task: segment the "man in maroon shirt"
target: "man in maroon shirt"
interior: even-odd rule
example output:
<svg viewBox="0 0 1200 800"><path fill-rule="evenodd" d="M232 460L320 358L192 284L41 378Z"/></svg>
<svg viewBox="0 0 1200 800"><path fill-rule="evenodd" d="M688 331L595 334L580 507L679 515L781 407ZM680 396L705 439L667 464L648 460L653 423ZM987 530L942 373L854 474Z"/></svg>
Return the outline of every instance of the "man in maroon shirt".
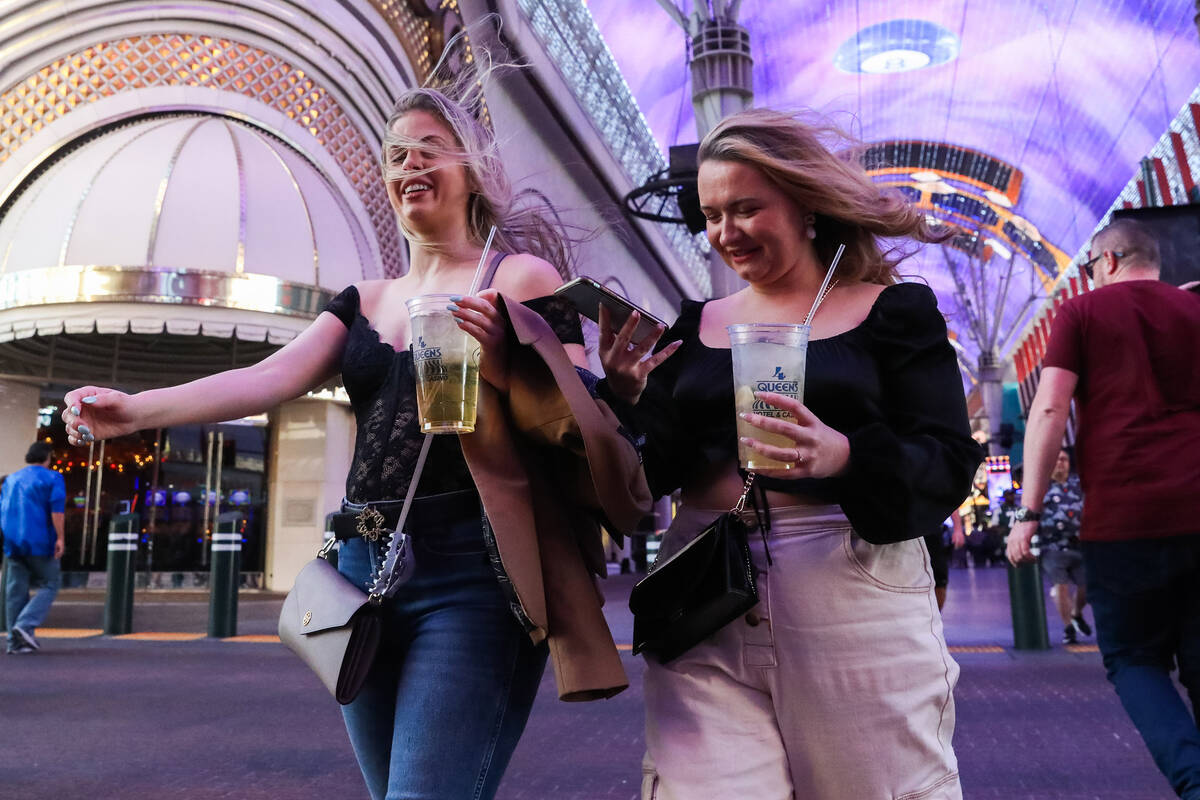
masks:
<svg viewBox="0 0 1200 800"><path fill-rule="evenodd" d="M1176 662L1195 711L1200 715L1200 486L1195 485L1200 473L1200 296L1158 281L1160 252L1154 238L1138 223L1120 219L1094 235L1085 269L1094 276L1095 290L1069 300L1058 309L1026 431L1023 506L1008 541L1008 557L1015 564L1033 559L1030 550L1052 466L1063 439L1071 397L1075 397L1079 421L1077 443L1078 469L1085 497L1080 537L1098 642L1111 683L1158 765L1181 798L1200 800L1200 729L1171 682L1170 671Z"/></svg>

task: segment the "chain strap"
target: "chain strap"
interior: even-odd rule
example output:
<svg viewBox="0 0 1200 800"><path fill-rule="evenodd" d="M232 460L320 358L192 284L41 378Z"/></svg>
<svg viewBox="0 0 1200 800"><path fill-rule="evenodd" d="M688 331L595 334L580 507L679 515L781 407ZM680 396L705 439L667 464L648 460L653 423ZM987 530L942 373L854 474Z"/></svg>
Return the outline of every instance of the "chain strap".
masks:
<svg viewBox="0 0 1200 800"><path fill-rule="evenodd" d="M432 440L432 434L426 434L418 458L395 529L388 532L387 549L386 554L375 573L369 593L370 601L377 605L382 603L383 599L392 595L399 586L408 576L403 572L407 569L411 573L411 563L404 563L406 559L411 562L411 555L408 551L411 545L403 530L426 460ZM394 580L399 569L401 580Z"/></svg>
<svg viewBox="0 0 1200 800"><path fill-rule="evenodd" d="M731 510L732 513L740 515L743 511L756 477L756 473L752 472L748 472L741 496Z"/></svg>

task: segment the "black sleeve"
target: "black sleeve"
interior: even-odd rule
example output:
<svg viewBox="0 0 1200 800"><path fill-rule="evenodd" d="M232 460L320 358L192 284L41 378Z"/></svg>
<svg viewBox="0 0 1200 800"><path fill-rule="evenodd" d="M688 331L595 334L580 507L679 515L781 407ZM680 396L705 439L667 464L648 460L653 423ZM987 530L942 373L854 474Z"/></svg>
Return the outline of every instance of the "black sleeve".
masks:
<svg viewBox="0 0 1200 800"><path fill-rule="evenodd" d="M938 527L969 493L974 474L984 455L980 445L971 438L961 375L933 291L921 284L903 284L889 288L881 298L878 317L869 328L881 375L885 420L866 425L848 434L850 445L849 473L841 478L840 504L857 533L871 543L882 544L916 538Z"/></svg>
<svg viewBox="0 0 1200 800"><path fill-rule="evenodd" d="M674 396L676 385L693 346L702 304L685 300L679 318L662 336L655 348L655 353L672 342L682 339L684 343L679 350L650 373L647 386L635 407L613 398L610 403L621 420L642 442L641 453L648 485L655 499L668 494L682 486L689 471L701 463L701 452L697 442L699 437L689 435L680 417L680 410ZM611 396L605 381L601 381L600 390Z"/></svg>
<svg viewBox="0 0 1200 800"><path fill-rule="evenodd" d="M552 295L525 300L522 304L539 314L551 327L562 344L576 344L583 345L584 341L580 317L574 306L564 297Z"/></svg>
<svg viewBox="0 0 1200 800"><path fill-rule="evenodd" d="M359 309L360 298L355 285L350 285L331 300L323 310L336 316L347 328L351 328Z"/></svg>

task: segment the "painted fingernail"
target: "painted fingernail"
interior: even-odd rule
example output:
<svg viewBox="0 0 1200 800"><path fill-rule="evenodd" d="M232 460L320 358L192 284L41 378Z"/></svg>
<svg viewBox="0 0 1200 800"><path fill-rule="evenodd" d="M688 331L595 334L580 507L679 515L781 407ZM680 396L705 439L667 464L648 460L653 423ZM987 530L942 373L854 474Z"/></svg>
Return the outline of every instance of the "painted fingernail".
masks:
<svg viewBox="0 0 1200 800"><path fill-rule="evenodd" d="M89 404L93 404L98 400L97 396L90 396L82 398L82 403Z"/></svg>
<svg viewBox="0 0 1200 800"><path fill-rule="evenodd" d="M746 412L738 412L738 417L742 419L748 419L750 415Z"/></svg>
<svg viewBox="0 0 1200 800"><path fill-rule="evenodd" d="M85 434L90 434L90 428L85 425L79 425L77 430L81 433Z"/></svg>
<svg viewBox="0 0 1200 800"><path fill-rule="evenodd" d="M746 437L739 437L739 441L743 444L750 444L751 440L750 438Z"/></svg>
<svg viewBox="0 0 1200 800"><path fill-rule="evenodd" d="M450 297L451 301L456 303L462 301L463 297L458 295L454 295Z"/></svg>
<svg viewBox="0 0 1200 800"><path fill-rule="evenodd" d="M95 438L92 434L89 433L84 435L83 440L85 443L89 443L94 442Z"/></svg>
<svg viewBox="0 0 1200 800"><path fill-rule="evenodd" d="M459 310L459 306L452 304L447 306L447 310L451 311L452 312L456 312Z"/></svg>
<svg viewBox="0 0 1200 800"><path fill-rule="evenodd" d="M70 409L71 413L75 415L75 416L79 416L81 412L80 406L72 406Z"/></svg>

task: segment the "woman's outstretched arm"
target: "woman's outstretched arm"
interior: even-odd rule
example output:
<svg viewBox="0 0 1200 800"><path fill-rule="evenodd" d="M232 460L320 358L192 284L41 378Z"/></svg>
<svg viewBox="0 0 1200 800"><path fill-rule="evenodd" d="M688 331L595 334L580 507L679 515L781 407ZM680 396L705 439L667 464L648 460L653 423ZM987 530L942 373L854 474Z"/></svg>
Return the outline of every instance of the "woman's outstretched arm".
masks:
<svg viewBox="0 0 1200 800"><path fill-rule="evenodd" d="M254 365L215 374L184 384L144 391L133 395L105 387L85 386L66 393L63 415L70 443L81 444L92 439L106 439L145 429L192 423L224 421L262 412L318 386L336 373L347 333L347 327L331 313L322 313L307 329L278 351Z"/></svg>

